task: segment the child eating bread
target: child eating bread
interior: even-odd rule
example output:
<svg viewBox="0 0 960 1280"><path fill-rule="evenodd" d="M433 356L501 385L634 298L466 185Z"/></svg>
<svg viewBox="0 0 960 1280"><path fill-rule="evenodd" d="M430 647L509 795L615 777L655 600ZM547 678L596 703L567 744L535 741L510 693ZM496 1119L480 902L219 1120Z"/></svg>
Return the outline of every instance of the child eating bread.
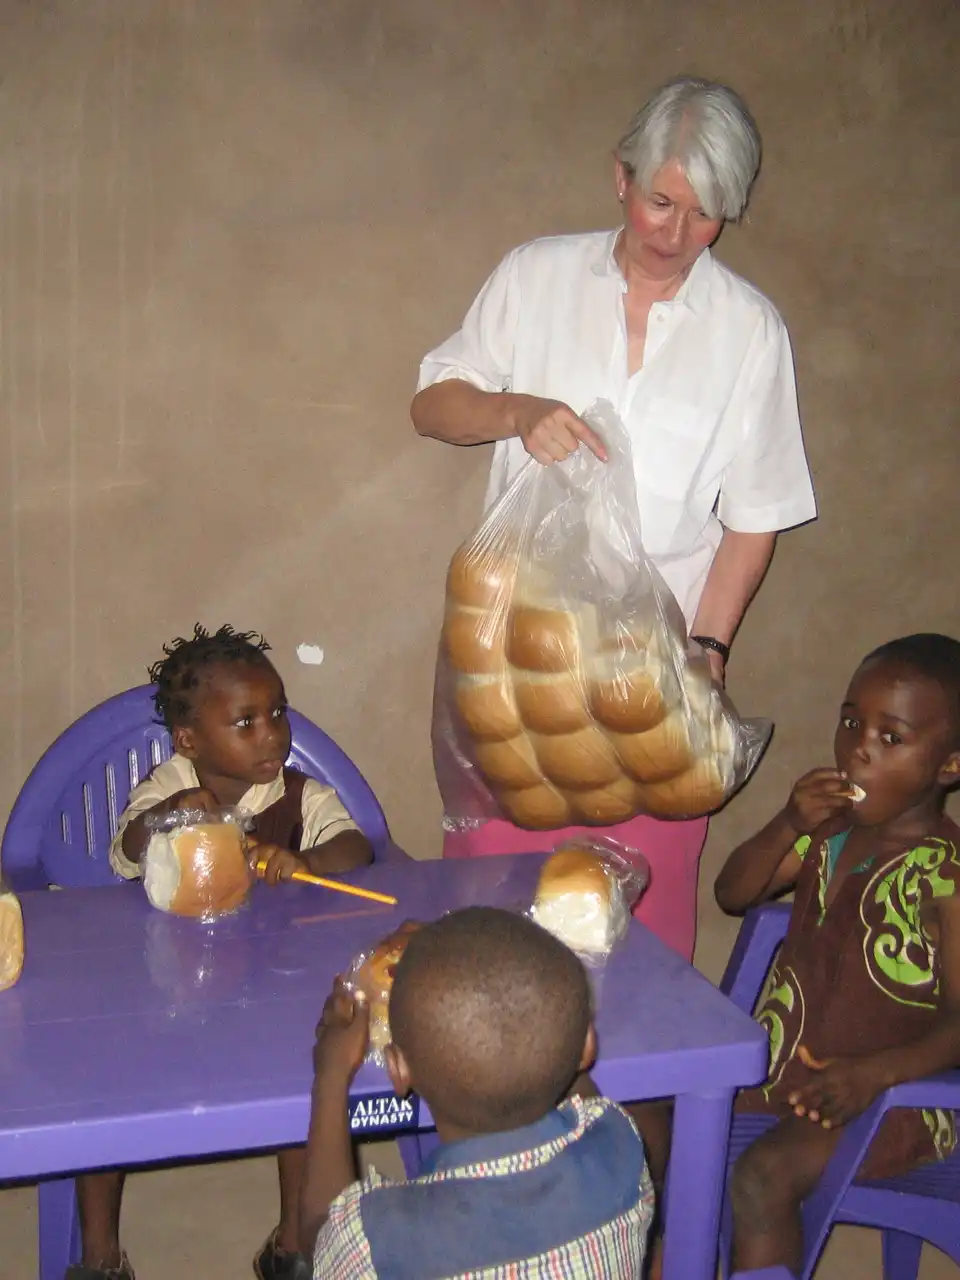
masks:
<svg viewBox="0 0 960 1280"><path fill-rule="evenodd" d="M315 1074L300 1215L302 1253L313 1256L315 1280L421 1280L428 1275L489 1280L506 1275L601 1276L611 1280L640 1280L654 1201L642 1143L628 1116L613 1103L597 1098L565 1097L580 1072L590 1066L595 1050L587 975L575 955L548 932L522 916L494 908L476 907L456 911L412 933L396 969L389 1009L392 1042L386 1047L387 1069L398 1096L414 1090L428 1105L442 1143L416 1179L395 1185L374 1172L357 1182L347 1117L349 1086L369 1047L369 1006L338 981L324 1008L314 1055Z"/></svg>

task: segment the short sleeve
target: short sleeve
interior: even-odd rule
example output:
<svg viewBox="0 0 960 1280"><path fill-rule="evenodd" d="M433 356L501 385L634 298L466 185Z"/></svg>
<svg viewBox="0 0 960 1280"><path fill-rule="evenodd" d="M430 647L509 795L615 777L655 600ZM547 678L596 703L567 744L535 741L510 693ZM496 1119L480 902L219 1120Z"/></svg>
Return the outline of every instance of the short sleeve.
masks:
<svg viewBox="0 0 960 1280"><path fill-rule="evenodd" d="M519 290L517 252L513 250L499 265L486 282L470 308L459 330L425 357L420 368L418 391L438 382L450 379L466 380L483 391L499 392L511 389L515 342L519 315Z"/></svg>
<svg viewBox="0 0 960 1280"><path fill-rule="evenodd" d="M717 515L725 526L736 532L774 532L800 525L817 517L816 503L802 435L791 346L785 326L775 311L762 316L747 356L738 389L728 410L739 417L743 425L742 443L723 475Z"/></svg>
<svg viewBox="0 0 960 1280"><path fill-rule="evenodd" d="M304 784L301 802L301 818L303 830L300 846L301 850L308 850L321 845L343 831L356 830L356 826L334 788L326 786L311 778L307 778Z"/></svg>
<svg viewBox="0 0 960 1280"><path fill-rule="evenodd" d="M933 840L913 850L910 855L911 868L919 877L920 902L928 902L955 896L960 888L960 856L953 842L943 840Z"/></svg>
<svg viewBox="0 0 960 1280"><path fill-rule="evenodd" d="M131 792L126 806L119 818L117 831L111 843L109 851L109 861L112 871L126 879L137 879L140 875L140 865L131 862L124 856L122 841L126 828L133 819L180 791L196 787L198 783L195 771L191 763L179 755L175 756L160 765Z"/></svg>
<svg viewBox="0 0 960 1280"><path fill-rule="evenodd" d="M377 1280L363 1224L362 1207L364 1195L391 1184L374 1170L370 1170L362 1182L354 1183L332 1201L327 1219L318 1234L314 1254L313 1274L316 1280Z"/></svg>

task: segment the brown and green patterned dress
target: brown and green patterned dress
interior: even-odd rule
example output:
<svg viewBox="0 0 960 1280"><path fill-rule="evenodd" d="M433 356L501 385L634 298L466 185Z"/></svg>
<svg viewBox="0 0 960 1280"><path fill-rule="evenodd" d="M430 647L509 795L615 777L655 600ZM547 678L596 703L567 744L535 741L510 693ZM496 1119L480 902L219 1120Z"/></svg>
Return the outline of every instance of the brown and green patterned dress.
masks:
<svg viewBox="0 0 960 1280"><path fill-rule="evenodd" d="M936 899L952 895L960 888L960 830L945 819L940 834L901 854L868 858L849 873L828 907L824 906L827 887L849 831L816 843L806 836L795 847L803 860L788 931L756 1016L770 1034L770 1071L766 1085L739 1095L737 1110L789 1115L788 1096L814 1076L795 1055L801 1042L816 1059L860 1055L895 1048L918 1038L930 1029L938 1009L939 979L936 947L922 920L922 907ZM887 1114L860 1171L863 1177L893 1177L922 1162L946 1157L957 1144L956 1124L952 1112L897 1109Z"/></svg>

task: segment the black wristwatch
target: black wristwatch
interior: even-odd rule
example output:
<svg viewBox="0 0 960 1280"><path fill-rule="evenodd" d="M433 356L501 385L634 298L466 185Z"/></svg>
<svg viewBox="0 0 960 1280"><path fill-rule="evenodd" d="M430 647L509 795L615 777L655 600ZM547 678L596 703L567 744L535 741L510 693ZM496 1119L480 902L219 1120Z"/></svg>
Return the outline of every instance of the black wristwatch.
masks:
<svg viewBox="0 0 960 1280"><path fill-rule="evenodd" d="M696 635L691 637L694 642L700 645L703 649L711 651L718 654L722 659L725 665L729 662L730 652L729 646L713 637Z"/></svg>

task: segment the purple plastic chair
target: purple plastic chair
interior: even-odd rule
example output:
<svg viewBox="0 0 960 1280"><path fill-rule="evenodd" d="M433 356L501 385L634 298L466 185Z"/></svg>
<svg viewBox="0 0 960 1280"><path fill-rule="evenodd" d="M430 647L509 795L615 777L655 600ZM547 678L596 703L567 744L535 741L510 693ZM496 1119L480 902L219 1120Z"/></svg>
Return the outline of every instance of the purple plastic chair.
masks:
<svg viewBox="0 0 960 1280"><path fill-rule="evenodd" d="M923 1241L928 1241L960 1265L960 1151L942 1162L927 1164L899 1178L879 1181L860 1180L855 1175L886 1111L898 1107L926 1107L960 1111L960 1069L889 1089L862 1115L846 1127L819 1186L804 1205L804 1260L799 1280L810 1280L834 1222L874 1227L882 1231L883 1280L917 1280ZM775 955L785 935L791 907L767 904L747 914L720 986L721 990L742 1010L752 1013ZM775 1122L768 1117L735 1115L730 1147L730 1164ZM724 1255L730 1255L729 1205L725 1206Z"/></svg>
<svg viewBox="0 0 960 1280"><path fill-rule="evenodd" d="M44 889L54 884L66 889L120 883L108 863L108 850L130 790L172 752L169 735L155 717L152 686L143 685L112 697L83 715L54 742L28 776L10 814L0 851L0 867L14 890ZM348 812L373 845L376 859L407 857L391 840L380 804L362 774L330 737L300 714L291 709L292 748L288 762L309 776L335 787ZM74 1180L67 1177L38 1184L39 1280L62 1280L66 1267L79 1258L80 1245ZM409 1175L416 1174L422 1161L418 1136L406 1135L397 1140Z"/></svg>
<svg viewBox="0 0 960 1280"><path fill-rule="evenodd" d="M157 722L153 705L153 686L144 685L114 696L83 715L50 746L24 783L7 823L0 858L5 876L15 890L45 888L51 883L66 887L86 887L117 882L106 856L129 792L157 765L171 756L170 738L164 726ZM335 787L346 808L373 845L377 859L401 854L391 841L383 812L371 788L344 752L321 729L292 709L290 715L293 742L289 763L310 776Z"/></svg>

